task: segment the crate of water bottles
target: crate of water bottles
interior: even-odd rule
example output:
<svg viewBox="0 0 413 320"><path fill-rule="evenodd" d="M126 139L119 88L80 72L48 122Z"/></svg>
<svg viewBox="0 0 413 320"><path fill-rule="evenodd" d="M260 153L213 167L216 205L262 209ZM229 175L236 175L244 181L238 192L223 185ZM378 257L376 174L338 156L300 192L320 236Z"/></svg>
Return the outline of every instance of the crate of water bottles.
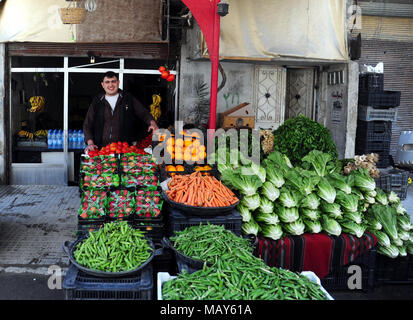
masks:
<svg viewBox="0 0 413 320"><path fill-rule="evenodd" d="M49 149L63 149L64 145L64 134L63 130L59 129L50 129L48 132L47 143ZM86 146L84 140L84 134L82 130L68 130L68 149L84 149Z"/></svg>

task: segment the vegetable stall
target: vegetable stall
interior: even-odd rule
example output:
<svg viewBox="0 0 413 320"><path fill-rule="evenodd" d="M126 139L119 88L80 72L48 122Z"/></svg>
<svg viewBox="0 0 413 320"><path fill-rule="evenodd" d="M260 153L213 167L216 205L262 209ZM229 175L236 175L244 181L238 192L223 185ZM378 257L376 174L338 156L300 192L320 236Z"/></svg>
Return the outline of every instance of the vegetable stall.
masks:
<svg viewBox="0 0 413 320"><path fill-rule="evenodd" d="M393 259L398 256L405 257L412 254L412 225L398 195L378 187L370 169L357 162L348 171L349 164L339 160L330 143L308 145L298 150L304 154L289 157L291 150L277 150L284 145L276 142L278 132L261 134L261 162L256 164L238 150L227 145L224 153L213 153L207 160L205 142L189 131L183 131L184 140L161 136L165 154L170 153L173 164L157 164L151 154L152 137L148 137L137 146L130 146L121 142L112 144L97 152L82 156L80 184L81 206L78 211L78 242L64 244L72 263L64 282L69 299L117 299L122 296L128 299L154 299L157 293L160 299L271 299L332 299L326 290L336 289L346 275L335 273L344 267L353 264L363 264L363 287L374 287L375 254ZM98 284L91 290L87 290L90 281ZM327 142L328 132L319 130ZM125 275L133 285L125 286ZM160 282L160 275L167 273L167 277ZM236 163L227 160L236 155ZM79 281L87 278L86 284Z"/></svg>

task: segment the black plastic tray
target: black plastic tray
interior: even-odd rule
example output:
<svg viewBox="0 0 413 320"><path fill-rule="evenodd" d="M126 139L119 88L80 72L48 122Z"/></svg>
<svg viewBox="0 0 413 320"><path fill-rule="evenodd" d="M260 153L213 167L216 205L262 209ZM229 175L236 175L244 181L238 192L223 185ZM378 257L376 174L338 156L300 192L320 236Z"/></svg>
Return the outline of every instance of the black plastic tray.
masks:
<svg viewBox="0 0 413 320"><path fill-rule="evenodd" d="M222 207L200 207L190 206L176 202L170 199L164 191L161 192L166 202L173 208L179 209L185 215L193 215L203 217L208 217L229 214L236 208L240 201L230 206Z"/></svg>
<svg viewBox="0 0 413 320"><path fill-rule="evenodd" d="M146 262L141 265L136 269L120 272L107 272L96 270L90 269L79 264L74 257L73 254L77 244L83 241L90 236L87 234L80 237L72 243L69 241L67 241L62 245L64 253L66 253L69 258L70 262L74 265L80 270L87 274L94 276L101 277L121 277L138 274L149 264L150 264L153 259L155 255L161 255L163 248L156 249L151 239L146 238L150 246L153 250L151 255Z"/></svg>

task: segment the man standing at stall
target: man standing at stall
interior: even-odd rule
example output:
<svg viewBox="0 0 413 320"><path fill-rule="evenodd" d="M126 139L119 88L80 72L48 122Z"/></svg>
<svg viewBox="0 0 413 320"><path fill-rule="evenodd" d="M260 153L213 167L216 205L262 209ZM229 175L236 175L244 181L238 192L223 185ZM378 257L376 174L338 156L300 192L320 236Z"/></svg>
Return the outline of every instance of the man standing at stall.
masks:
<svg viewBox="0 0 413 320"><path fill-rule="evenodd" d="M85 142L87 145L85 152L96 150L113 142L121 141L133 144L144 137L145 125L148 126L148 132L158 130L158 126L148 110L135 98L129 93L119 89L119 80L117 75L113 71L108 71L103 77L101 84L105 92L94 97L86 116L83 126L83 130L85 137Z"/></svg>

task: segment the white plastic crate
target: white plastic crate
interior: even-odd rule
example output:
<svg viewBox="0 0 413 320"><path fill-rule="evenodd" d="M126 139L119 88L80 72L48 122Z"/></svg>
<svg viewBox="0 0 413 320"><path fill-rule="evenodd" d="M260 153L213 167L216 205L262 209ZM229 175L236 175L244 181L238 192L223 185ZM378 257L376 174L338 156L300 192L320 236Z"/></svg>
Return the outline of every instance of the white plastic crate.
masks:
<svg viewBox="0 0 413 320"><path fill-rule="evenodd" d="M358 110L358 119L364 121L396 121L397 119L397 108L377 109L371 106L365 106L359 105Z"/></svg>
<svg viewBox="0 0 413 320"><path fill-rule="evenodd" d="M171 276L169 273L165 272L159 272L157 275L157 299L159 300L163 300L162 295L162 287L163 283L176 278L178 276ZM325 294L328 300L334 300L334 299L321 285L321 281L314 272L310 271L304 271L300 273L312 281L320 285L322 290Z"/></svg>

